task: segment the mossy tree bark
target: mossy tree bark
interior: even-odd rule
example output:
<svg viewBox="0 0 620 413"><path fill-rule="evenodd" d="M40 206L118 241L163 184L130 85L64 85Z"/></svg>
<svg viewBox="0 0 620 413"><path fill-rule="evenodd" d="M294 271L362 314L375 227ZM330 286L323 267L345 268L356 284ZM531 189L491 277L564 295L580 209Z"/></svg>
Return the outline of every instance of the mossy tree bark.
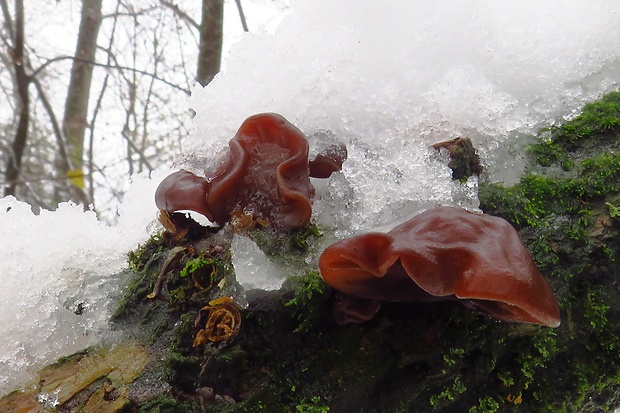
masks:
<svg viewBox="0 0 620 413"><path fill-rule="evenodd" d="M0 401L2 411L26 412L53 396L51 411L74 412L89 405L112 412L370 412L604 412L620 403L620 292L619 287L620 227L620 128L620 94L613 94L584 109L584 115L553 131L553 140L533 147L534 155L550 150L555 156L550 163L564 162L565 174L534 161L517 186L481 183L480 196L484 212L504 217L516 227L542 273L548 278L561 306L562 325L556 329L532 325L497 322L478 315L455 302L409 304L399 303L385 304L374 319L361 325L337 326L331 318L331 302L335 294L305 260L317 235L316 227L281 235L262 228L245 232L277 260L286 260L306 272L304 276L290 277L279 291L246 291L247 306L237 311L212 300L222 296L244 297L235 279L228 248L235 228L228 226L218 232L192 226L180 240L170 235L156 236L130 256L131 282L111 322L131 338L116 347L123 350L114 357L106 357L112 350L93 349L60 362L41 372L41 380L34 390L14 393ZM73 394L51 384L64 382L64 364L89 366ZM594 128L599 115L612 127ZM579 131L579 123L588 125L589 134Z"/></svg>
<svg viewBox="0 0 620 413"><path fill-rule="evenodd" d="M66 101L62 128L66 142L68 158L59 157L58 165L62 176L67 176L73 184L67 185L67 194L60 194L60 200L72 200L85 206L89 204L88 197L84 190L84 141L87 124L88 107L92 77L97 46L97 39L102 19L102 0L83 0L82 5L81 18L76 49L72 65L70 81Z"/></svg>

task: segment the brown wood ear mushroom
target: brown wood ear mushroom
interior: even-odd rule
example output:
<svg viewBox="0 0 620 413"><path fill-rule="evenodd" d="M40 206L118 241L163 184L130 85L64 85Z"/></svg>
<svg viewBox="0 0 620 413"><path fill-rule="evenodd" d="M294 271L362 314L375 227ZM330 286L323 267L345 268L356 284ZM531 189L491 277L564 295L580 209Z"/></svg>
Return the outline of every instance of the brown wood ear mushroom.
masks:
<svg viewBox="0 0 620 413"><path fill-rule="evenodd" d="M320 274L328 284L340 292L364 299L383 301L430 301L459 299L464 304L492 318L507 321L524 322L556 327L560 324L558 304L548 283L540 274L514 228L504 219L483 214L475 214L459 208L442 207L429 210L398 226L387 233L370 233L337 242L326 249L319 259ZM341 305L334 307L334 313L347 308ZM335 314L335 319L347 319L344 314Z"/></svg>
<svg viewBox="0 0 620 413"><path fill-rule="evenodd" d="M155 197L155 201L158 208L169 213L181 210L189 210L201 213L212 221L213 216L207 204L206 195L210 186L209 182L205 179L185 170L180 170L169 175L160 183L156 191Z"/></svg>
<svg viewBox="0 0 620 413"><path fill-rule="evenodd" d="M329 176L333 171L340 170L347 149L318 155L310 167L308 158L309 148L308 141L302 132L281 116L273 113L253 115L244 121L234 138L229 141L229 152L212 175L204 178L187 171L175 172L161 182L155 197L157 206L168 213L185 209L199 212L217 224L227 223L235 210L268 220L275 227L291 229L305 226L311 218L311 200L315 192L309 178L315 170L322 176Z"/></svg>

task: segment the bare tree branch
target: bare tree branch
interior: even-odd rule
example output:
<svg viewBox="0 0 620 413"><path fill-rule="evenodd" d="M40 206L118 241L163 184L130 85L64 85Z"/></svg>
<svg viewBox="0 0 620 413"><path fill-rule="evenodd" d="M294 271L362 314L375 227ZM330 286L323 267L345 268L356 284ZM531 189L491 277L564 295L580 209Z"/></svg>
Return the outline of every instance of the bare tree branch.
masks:
<svg viewBox="0 0 620 413"><path fill-rule="evenodd" d="M181 72L185 74L184 82L187 88L190 89L190 83L194 80L188 76L189 73L188 66L186 62L185 56L182 52L180 55L181 63L183 69ZM176 39L178 44L179 50L182 50L183 40L180 31L177 31L176 35ZM198 46L200 40L195 44ZM175 14L175 21L178 17ZM200 36L200 32L198 32L199 38Z"/></svg>
<svg viewBox="0 0 620 413"><path fill-rule="evenodd" d="M95 129L91 127L89 135L88 160L87 164L88 172L87 176L89 183L88 187L89 199L90 199L94 209L96 209L96 204L94 195L94 137ZM97 99L91 120L91 124L94 124L101 108L104 95L107 87L109 76L106 75L99 95Z"/></svg>
<svg viewBox="0 0 620 413"><path fill-rule="evenodd" d="M2 9L4 20L4 21L11 41L14 45L15 39L14 29L12 24L12 20L8 6L7 1L5 0L0 0L0 6ZM6 45L8 46L8 41Z"/></svg>
<svg viewBox="0 0 620 413"><path fill-rule="evenodd" d="M241 4L241 0L235 0L237 7L239 15L244 32L249 32L248 28L247 23L243 9Z"/></svg>
<svg viewBox="0 0 620 413"><path fill-rule="evenodd" d="M160 4L170 9L183 20L189 24L197 30L200 30L200 24L198 23L187 14L180 9L179 6L171 2L164 0L160 0Z"/></svg>
<svg viewBox="0 0 620 413"><path fill-rule="evenodd" d="M31 77L36 77L47 67L51 64L59 61L70 60L75 60L94 65L94 66L122 71L129 71L138 73L147 76L152 77L161 82L171 87L184 93L189 96L191 93L189 89L184 88L144 70L137 69L124 66L96 62L78 58L71 56L58 56L50 59L43 64L32 73Z"/></svg>
<svg viewBox="0 0 620 413"><path fill-rule="evenodd" d="M88 185L88 194L94 209L96 210L95 192L94 183L94 146L95 128L90 128L87 163L88 171L87 176L89 184ZM110 75L108 73L104 78L102 86L94 108L90 124L94 125L98 116L107 88ZM115 17L110 36L109 35L108 49L111 49L115 39L118 21L118 17ZM111 53L107 53L107 63L110 64L111 60ZM118 13L120 6L120 2L117 2L115 11Z"/></svg>
<svg viewBox="0 0 620 413"><path fill-rule="evenodd" d="M61 166L67 170L73 169L73 167L67 154L64 138L61 128L50 103L46 96L42 86L39 80L35 78L31 78L37 90L39 98L43 106L47 113L55 135L58 147L58 152L60 157L60 161L64 164Z"/></svg>
<svg viewBox="0 0 620 413"><path fill-rule="evenodd" d="M5 195L14 195L17 186L16 181L19 175L22 164L22 159L28 137L28 128L30 120L30 109L29 90L30 79L25 70L24 42L25 36L23 0L16 0L15 5L15 25L14 42L10 51L14 68L19 102L19 119L15 136L12 146L12 156L9 157L5 175ZM8 7L3 0L3 13L8 24L10 24L10 15L4 13L8 11Z"/></svg>

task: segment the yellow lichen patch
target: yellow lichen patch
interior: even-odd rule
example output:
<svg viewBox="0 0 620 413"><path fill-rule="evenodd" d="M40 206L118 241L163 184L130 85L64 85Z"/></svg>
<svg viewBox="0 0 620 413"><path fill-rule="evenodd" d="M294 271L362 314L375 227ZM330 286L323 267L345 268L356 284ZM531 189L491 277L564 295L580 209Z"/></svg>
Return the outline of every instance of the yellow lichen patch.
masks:
<svg viewBox="0 0 620 413"><path fill-rule="evenodd" d="M203 327L196 334L193 346L196 347L207 342L218 343L229 339L233 337L238 333L241 322L241 317L238 305L229 297L221 297L212 301L200 310L196 318L195 323L195 327Z"/></svg>
<svg viewBox="0 0 620 413"><path fill-rule="evenodd" d="M0 400L0 411L4 413L32 413L36 412L39 405L37 398L38 391L34 390L28 391L16 391L11 393Z"/></svg>
<svg viewBox="0 0 620 413"><path fill-rule="evenodd" d="M113 374L115 380L123 384L128 384L143 372L148 362L147 350L141 345L132 343L119 345L110 349L106 348L97 352L89 353L84 352L74 355L62 362L45 368L39 373L40 379L40 394L54 394L58 404L63 404L97 379Z"/></svg>
<svg viewBox="0 0 620 413"><path fill-rule="evenodd" d="M102 385L94 391L80 411L84 413L115 413L121 410L129 401L127 394L127 385L137 378L145 369L149 361L146 347L136 343L126 343L107 348L77 353L43 369L39 373L39 383L30 390L13 392L0 400L0 413L33 413L62 411L63 405L77 394L85 390L97 380L102 379Z"/></svg>

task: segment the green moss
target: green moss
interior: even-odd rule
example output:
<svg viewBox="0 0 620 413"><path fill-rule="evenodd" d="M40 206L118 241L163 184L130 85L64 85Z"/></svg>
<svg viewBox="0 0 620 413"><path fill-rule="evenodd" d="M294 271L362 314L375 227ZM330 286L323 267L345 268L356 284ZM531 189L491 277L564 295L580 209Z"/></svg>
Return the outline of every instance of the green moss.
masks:
<svg viewBox="0 0 620 413"><path fill-rule="evenodd" d="M434 409L438 409L446 406L458 399L460 395L464 393L467 389L463 383L458 375L453 381L450 386L444 389L440 394L434 395L430 398L430 404Z"/></svg>
<svg viewBox="0 0 620 413"><path fill-rule="evenodd" d="M199 257L188 260L185 265L179 272L180 277L187 277L192 275L197 272L197 271L206 267L210 267L213 263L213 259L206 259L203 257Z"/></svg>
<svg viewBox="0 0 620 413"><path fill-rule="evenodd" d="M460 360L462 360L465 354L465 350L461 348L453 348L449 350L449 353L444 355L443 358L447 366L453 366L457 364Z"/></svg>
<svg viewBox="0 0 620 413"><path fill-rule="evenodd" d="M328 287L320 275L318 271L312 271L302 276L294 276L287 279L283 287L285 289L290 290L289 296L292 296L283 304L288 308L292 309L294 318L300 323L295 331L300 332L304 332L311 331L319 320L325 317L327 308L326 304Z"/></svg>
<svg viewBox="0 0 620 413"><path fill-rule="evenodd" d="M553 214L558 215L574 215L587 211L589 205L609 193L620 191L620 156L612 153L604 153L600 155L584 160L575 168L574 177L551 177L542 175L538 172L530 172L525 174L515 186L507 187L500 183L490 184L482 183L480 187L480 195L481 207L485 212L505 218L518 227L545 225L546 218Z"/></svg>
<svg viewBox="0 0 620 413"><path fill-rule="evenodd" d="M295 412L300 413L326 413L330 411L329 407L322 404L320 396L314 396L307 400L305 399L301 401L301 403L295 406Z"/></svg>
<svg viewBox="0 0 620 413"><path fill-rule="evenodd" d="M530 147L530 151L534 156L540 168L534 167L525 174L517 185L507 188L500 184L482 184L480 196L484 211L504 217L518 227L543 225L546 218L552 214L578 214L591 203L597 201L606 194L620 191L620 156L616 153L620 144L616 134L620 129L620 92L614 92L604 96L601 100L584 106L582 112L572 120L561 125L541 132L544 136L539 143ZM555 165L560 166L566 173L550 173L546 168Z"/></svg>
<svg viewBox="0 0 620 413"><path fill-rule="evenodd" d="M601 294L595 290L588 293L585 300L584 317L594 332L599 334L604 331L607 325L607 314L610 308L600 296Z"/></svg>
<svg viewBox="0 0 620 413"><path fill-rule="evenodd" d="M542 166L549 167L556 163L560 165L565 170L570 170L575 165L567 150L563 148L560 144L547 140L545 140L537 144L533 145L529 148L530 153L535 157L537 163Z"/></svg>
<svg viewBox="0 0 620 413"><path fill-rule="evenodd" d="M138 246L138 248L128 253L128 263L131 270L137 272L142 271L149 262L151 262L153 257L164 250L165 246L164 238L161 233L157 233L144 243Z"/></svg>
<svg viewBox="0 0 620 413"><path fill-rule="evenodd" d="M499 404L493 397L487 396L478 400L478 405L471 407L468 412L471 413L493 413L497 412L500 408Z"/></svg>
<svg viewBox="0 0 620 413"><path fill-rule="evenodd" d="M617 264L620 248L617 241L620 229L614 218L620 194L620 157L617 150L619 144L620 94L615 92L584 108L582 114L561 126L544 131L545 140L531 148L539 166L532 166L515 186L481 183L481 207L485 212L503 217L517 227L537 266L550 282L559 302L563 321L557 330L543 329L536 333L529 342L512 342L512 349L498 360L495 375L500 390L499 394L490 387L486 397L499 402L504 409L512 405L525 411L556 412L597 411L588 404L599 405L604 391L618 377L620 370L620 352L616 337L620 332L620 293L614 284L620 275Z"/></svg>
<svg viewBox="0 0 620 413"><path fill-rule="evenodd" d="M306 227L295 230L292 234L292 245L300 251L307 251L312 241L312 240L320 238L322 235L318 227L314 224L310 223Z"/></svg>
<svg viewBox="0 0 620 413"><path fill-rule="evenodd" d="M580 150L592 151L600 144L612 144L615 139L615 134L620 131L620 92L613 92L604 96L601 100L585 105L580 114L570 121L566 122L559 126L552 127L541 131L542 140L539 144L531 146L530 150L539 165L544 166L550 166L555 163L560 165L564 170L570 170L574 164L574 154Z"/></svg>
<svg viewBox="0 0 620 413"><path fill-rule="evenodd" d="M582 112L572 120L561 125L562 126L551 128L552 140L569 148L573 148L580 141L587 139L591 140L593 137L602 136L606 137L620 130L620 92L613 92L604 96L598 101L587 104L583 107Z"/></svg>
<svg viewBox="0 0 620 413"><path fill-rule="evenodd" d="M184 262L183 266L179 271L179 277L186 280L181 281L177 288L171 292L171 302L183 301L190 298L193 293L200 293L203 295L211 290L215 290L223 288L228 281L227 280L233 271L229 261L206 255L190 255Z"/></svg>
<svg viewBox="0 0 620 413"><path fill-rule="evenodd" d="M142 404L136 412L141 413L202 413L203 411L198 401L182 401L170 396L159 396Z"/></svg>
<svg viewBox="0 0 620 413"><path fill-rule="evenodd" d="M271 228L258 228L249 232L248 235L270 259L276 262L292 265L304 268L304 259L312 248L315 240L321 237L322 235L319 229L315 224L310 223L306 226L292 231L277 231Z"/></svg>
<svg viewBox="0 0 620 413"><path fill-rule="evenodd" d="M620 218L620 206L616 206L609 202L604 203L607 207L610 218Z"/></svg>

